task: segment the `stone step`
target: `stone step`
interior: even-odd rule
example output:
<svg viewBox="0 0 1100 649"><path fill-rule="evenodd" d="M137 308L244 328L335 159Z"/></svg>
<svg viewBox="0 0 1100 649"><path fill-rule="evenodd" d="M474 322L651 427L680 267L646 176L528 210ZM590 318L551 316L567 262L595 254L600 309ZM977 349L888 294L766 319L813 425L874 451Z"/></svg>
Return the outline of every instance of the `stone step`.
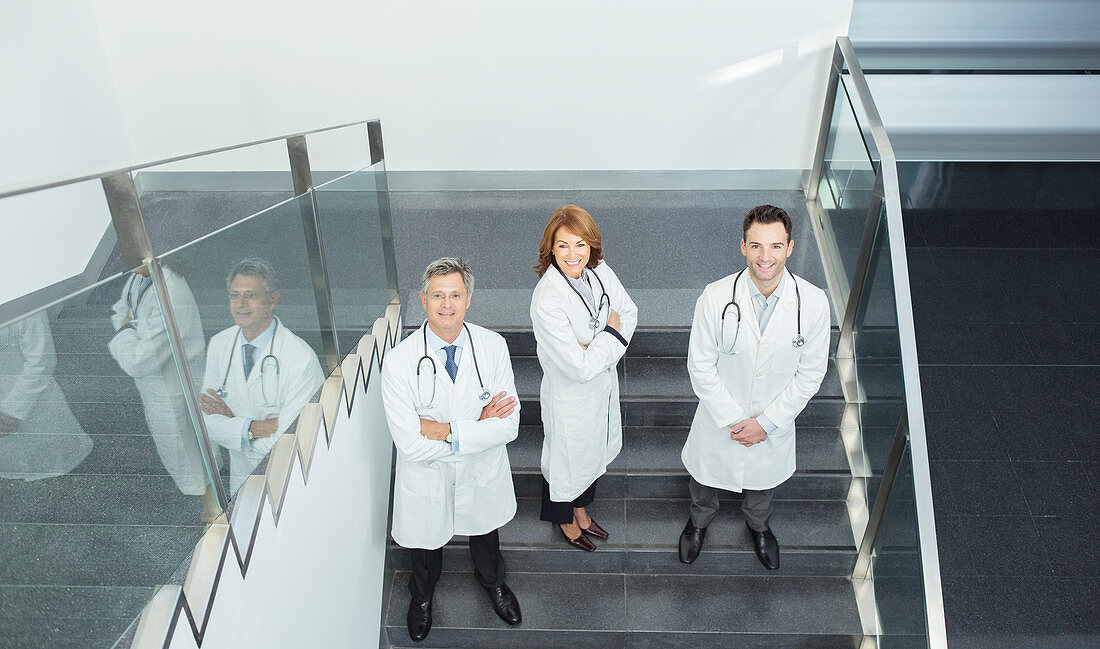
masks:
<svg viewBox="0 0 1100 649"><path fill-rule="evenodd" d="M568 572L632 574L694 574L759 575L770 574L756 559L740 508L741 497L722 497L722 509L709 527L701 557L688 566L678 560L678 538L688 517L689 499L597 498L588 511L611 535L607 541L595 540L598 550L588 554L568 546L556 526L539 519L540 498L519 498L517 516L500 530L501 546L509 566L528 572ZM782 575L851 575L857 552L843 501L776 501L771 527L781 543ZM444 549L444 570L464 572L473 570L465 537L457 536ZM391 541L395 569L408 570L408 553Z"/></svg>
<svg viewBox="0 0 1100 649"><path fill-rule="evenodd" d="M634 473L679 473L684 469L679 454L688 435L688 426L641 427L625 426L623 433L623 449L610 466L612 470ZM850 469L839 433L836 428L822 428L806 427L797 429L796 439L797 468L808 471L827 471L848 473ZM519 437L507 446L513 471L539 470L543 437L541 424L520 426Z"/></svg>
<svg viewBox="0 0 1100 649"><path fill-rule="evenodd" d="M161 475L121 474L68 474L36 481L6 480L0 483L0 523L15 524L35 524L155 526L202 526L202 508L199 497L181 494L171 477L166 474L158 461L152 468L160 468Z"/></svg>
<svg viewBox="0 0 1100 649"><path fill-rule="evenodd" d="M638 498L687 497L688 474L681 461L680 452L687 434L686 427L628 427L624 428L623 449L600 481L600 493L615 497ZM775 498L780 499L845 500L850 489L851 473L836 429L820 428L799 429L796 438L797 468L795 474L777 489ZM542 440L541 426L521 426L520 436L508 446L516 494L521 497L540 497L542 486L540 465Z"/></svg>
<svg viewBox="0 0 1100 649"><path fill-rule="evenodd" d="M687 471L682 469L674 472L633 472L610 470L599 479L599 494L615 497L660 499L665 498L689 498ZM852 476L843 472L820 472L796 471L794 475L777 488L774 496L775 500L806 500L843 501L849 492ZM537 469L527 471L513 471L513 483L518 497L541 497L542 475Z"/></svg>
<svg viewBox="0 0 1100 649"><path fill-rule="evenodd" d="M624 426L685 426L690 424L699 402L693 397L646 397L644 398L620 398L620 409ZM841 420L845 403L842 398L832 397L814 397L796 419L796 427L836 427ZM521 397L521 407L520 420L521 425L541 424L541 406L536 396L525 399ZM894 418L893 425L897 424L898 419Z"/></svg>
<svg viewBox="0 0 1100 649"><path fill-rule="evenodd" d="M168 582L180 565L190 554L205 528L201 525L131 525L0 523L0 583L9 586L38 586L69 587L74 586L151 587Z"/></svg>
<svg viewBox="0 0 1100 649"><path fill-rule="evenodd" d="M839 577L661 575L508 573L508 582L520 601L524 617L522 624L511 629L494 614L483 591L469 574L445 573L438 584L434 601L434 627L422 643L411 643L405 625L408 573L394 572L386 621L387 636L392 647L440 647L472 649L598 646L602 649L667 647L704 648L752 647L854 649L863 637L850 581Z"/></svg>
<svg viewBox="0 0 1100 649"><path fill-rule="evenodd" d="M686 364L686 359L681 357L645 357L641 358L624 358L618 365L621 400L657 398L695 399ZM512 363L518 393L522 399L536 399L539 395L542 376L542 370L537 358L527 356L517 357L513 356ZM820 389L815 398L832 397L844 397L835 362L830 361Z"/></svg>
<svg viewBox="0 0 1100 649"><path fill-rule="evenodd" d="M116 646L120 637L136 622L136 618L94 618L34 616L15 618L0 617L0 649L106 649ZM140 613L143 603L136 608Z"/></svg>
<svg viewBox="0 0 1100 649"><path fill-rule="evenodd" d="M626 352L626 358L659 357L677 357L686 358L690 333L690 329L686 327L675 327L653 328L647 327L637 329ZM506 339L510 355L514 358L536 355L536 343L532 330L527 327L494 329ZM830 356L834 355L839 332L838 327L832 327L830 334ZM420 321L406 325L404 332L406 336L417 331Z"/></svg>

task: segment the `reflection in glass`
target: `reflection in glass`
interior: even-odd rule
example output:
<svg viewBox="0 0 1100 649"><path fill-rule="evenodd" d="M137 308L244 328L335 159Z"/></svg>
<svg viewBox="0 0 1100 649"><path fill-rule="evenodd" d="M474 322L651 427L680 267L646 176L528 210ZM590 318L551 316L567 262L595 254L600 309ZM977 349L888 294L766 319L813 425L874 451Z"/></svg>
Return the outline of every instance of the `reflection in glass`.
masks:
<svg viewBox="0 0 1100 649"><path fill-rule="evenodd" d="M383 235L383 216L380 199L384 199L384 163L380 162L374 166L356 171L315 189L317 210L322 226L332 301L339 337L341 356L350 353L361 337L370 330L375 320L380 317L395 294L388 281Z"/></svg>
<svg viewBox="0 0 1100 649"><path fill-rule="evenodd" d="M144 408L145 419L159 458L182 494L203 495L207 490L201 453L187 406L165 327L163 313L147 268L142 267L130 275L123 285L119 299L113 305L112 324L116 332L109 345L111 355L127 375L133 378ZM186 280L165 266L164 275L189 364L197 370L203 366L204 337L197 305Z"/></svg>
<svg viewBox="0 0 1100 649"><path fill-rule="evenodd" d="M62 475L71 472L91 451L93 442L77 421L53 375L57 361L53 337L46 313L39 312L14 323L0 331L0 477L11 479L30 481Z"/></svg>
<svg viewBox="0 0 1100 649"><path fill-rule="evenodd" d="M847 281L851 285L864 227L872 204L876 173L844 81L843 76L836 97L826 148L819 194L822 205L828 214Z"/></svg>
<svg viewBox="0 0 1100 649"><path fill-rule="evenodd" d="M230 460L230 488L234 493L266 457L282 434L293 424L301 410L321 387L324 377L317 355L309 345L289 329L274 313L281 296L274 268L261 258L248 258L236 263L226 279L230 312L235 324L213 336L208 346L205 373L200 400L211 441L228 452Z"/></svg>

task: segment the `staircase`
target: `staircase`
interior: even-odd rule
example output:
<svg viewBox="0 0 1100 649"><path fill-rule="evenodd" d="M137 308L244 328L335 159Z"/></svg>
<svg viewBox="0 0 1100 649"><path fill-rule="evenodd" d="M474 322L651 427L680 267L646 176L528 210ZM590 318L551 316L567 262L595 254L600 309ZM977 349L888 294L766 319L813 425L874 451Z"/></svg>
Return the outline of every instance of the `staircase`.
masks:
<svg viewBox="0 0 1100 649"><path fill-rule="evenodd" d="M840 383L832 361L821 390L797 420L798 471L776 493L772 526L781 544L781 570L769 572L755 558L736 497L724 501L722 511L709 529L703 553L692 566L678 561L678 537L688 516L688 478L679 456L697 403L686 370L687 327L638 330L619 368L624 434L623 451L600 480L591 513L612 536L589 555L566 545L552 525L539 520L541 427L538 393L541 374L530 329L505 330L522 405L520 434L508 448L519 505L515 519L501 529L501 547L509 568L507 580L523 606L524 623L512 629L496 617L475 581L465 539L457 536L444 550L444 572L436 591L433 629L425 641L414 646L462 648L592 646L609 647L858 647L863 634L849 577L856 554L846 503L852 477L838 430L843 404ZM392 575L385 631L392 647L412 647L405 626L408 572L407 553L391 542Z"/></svg>
<svg viewBox="0 0 1100 649"><path fill-rule="evenodd" d="M138 615L159 584L166 583L175 572L182 584L181 565L205 529L198 497L182 495L162 465L145 421L142 403L132 378L123 373L106 348L113 333L109 304L66 305L51 323L57 357L54 375L77 422L94 442L90 453L70 474L34 481L0 479L0 649L69 649L114 646L120 637L131 633ZM103 290L103 301L119 293L112 285L113 294ZM58 430L58 435L73 434L72 430Z"/></svg>

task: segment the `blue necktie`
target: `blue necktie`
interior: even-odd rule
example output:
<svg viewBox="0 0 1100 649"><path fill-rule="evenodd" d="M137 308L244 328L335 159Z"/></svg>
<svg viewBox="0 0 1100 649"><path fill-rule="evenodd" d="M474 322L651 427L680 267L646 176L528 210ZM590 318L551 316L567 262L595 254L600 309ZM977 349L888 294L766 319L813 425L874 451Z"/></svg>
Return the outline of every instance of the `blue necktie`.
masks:
<svg viewBox="0 0 1100 649"><path fill-rule="evenodd" d="M447 357L445 367L453 383L455 381L457 373L457 365L455 361L455 355L457 348L455 345L451 345L444 348L447 353Z"/></svg>
<svg viewBox="0 0 1100 649"><path fill-rule="evenodd" d="M255 347L252 345L247 343L243 345L243 365L245 378L248 378L254 365L254 353Z"/></svg>

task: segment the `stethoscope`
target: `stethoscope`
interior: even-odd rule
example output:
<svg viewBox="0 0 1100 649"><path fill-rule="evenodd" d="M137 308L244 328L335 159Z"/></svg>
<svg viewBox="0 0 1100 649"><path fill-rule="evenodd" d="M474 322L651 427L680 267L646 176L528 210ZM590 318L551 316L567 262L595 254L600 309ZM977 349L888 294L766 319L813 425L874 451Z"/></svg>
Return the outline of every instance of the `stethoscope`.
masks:
<svg viewBox="0 0 1100 649"><path fill-rule="evenodd" d="M588 302L559 267L555 264L554 266L563 277L572 290L576 293L590 315L589 326L595 333L600 327L600 319L605 303L610 312L611 307L610 303L610 299L598 274L593 271L589 274L595 277L600 286L601 291L601 295L594 313Z"/></svg>
<svg viewBox="0 0 1100 649"><path fill-rule="evenodd" d="M140 276L134 272L127 287L127 299L131 320L137 320L136 316L137 310L145 294L152 286L152 281L139 288L135 298L134 281L141 282Z"/></svg>
<svg viewBox="0 0 1100 649"><path fill-rule="evenodd" d="M728 354L736 354L735 348L740 327L741 315L740 305L736 303L736 292L738 282L741 276L747 269L743 269L735 276L731 298L722 311L719 333L720 338L718 342L718 347ZM790 274L795 287L796 303L796 335L792 340L792 347L799 348L804 346L806 341L801 332L801 302L800 293L797 282L793 274ZM721 343L725 340L725 320L727 313L731 306L736 310L736 327L731 345L724 349Z"/></svg>
<svg viewBox="0 0 1100 649"><path fill-rule="evenodd" d="M279 320L275 318L275 328L273 332L268 354L261 359L259 368L261 375L261 391L264 407L275 407L279 389L280 375L280 366L278 358L272 353L275 343L275 337L278 332ZM234 340L229 359L221 386L215 391L219 398L224 399L228 396L227 382L240 336L240 332ZM274 385L273 389L276 399L269 399L268 394L267 369L273 364L274 370Z"/></svg>
<svg viewBox="0 0 1100 649"><path fill-rule="evenodd" d="M417 362L416 372L417 384L417 395L424 408L429 408L433 405L436 392L436 384L437 368L435 360L429 353L426 336L428 324L425 320L422 330L424 353ZM480 372L472 336L464 322L462 327L466 332L472 358L480 389L477 395L480 401L488 401L491 395L489 389L485 387ZM431 380L432 390L430 399L425 403L422 394L421 368L425 359L431 364Z"/></svg>

